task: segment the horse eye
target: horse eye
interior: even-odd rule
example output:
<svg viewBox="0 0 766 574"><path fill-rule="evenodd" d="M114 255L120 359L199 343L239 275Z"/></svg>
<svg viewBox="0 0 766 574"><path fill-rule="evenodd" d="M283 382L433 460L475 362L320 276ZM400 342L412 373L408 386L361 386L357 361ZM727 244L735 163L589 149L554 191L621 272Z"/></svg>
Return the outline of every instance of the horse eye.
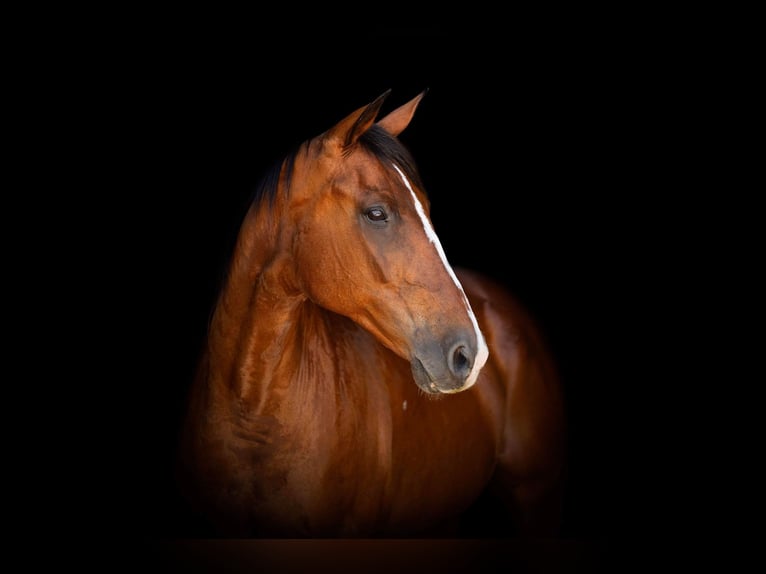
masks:
<svg viewBox="0 0 766 574"><path fill-rule="evenodd" d="M388 215L384 209L380 207L373 207L365 210L365 215L367 219L373 222L379 222L388 220Z"/></svg>

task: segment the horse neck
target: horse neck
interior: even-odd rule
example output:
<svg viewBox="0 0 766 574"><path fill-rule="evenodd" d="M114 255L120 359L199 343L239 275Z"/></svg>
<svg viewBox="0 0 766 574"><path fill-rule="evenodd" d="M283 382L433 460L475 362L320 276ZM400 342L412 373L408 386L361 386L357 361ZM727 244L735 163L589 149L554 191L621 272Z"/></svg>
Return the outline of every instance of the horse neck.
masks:
<svg viewBox="0 0 766 574"><path fill-rule="evenodd" d="M258 208L252 207L244 220L232 256L225 283L217 301L208 332L207 359L209 363L207 384L214 390L224 391L228 398L235 398L244 403L252 404L261 401L265 386L273 381L275 368L283 355L298 316L306 301L305 295L299 290L292 287L290 255L280 244L278 218L269 215L260 217ZM270 209L264 206L259 209Z"/></svg>

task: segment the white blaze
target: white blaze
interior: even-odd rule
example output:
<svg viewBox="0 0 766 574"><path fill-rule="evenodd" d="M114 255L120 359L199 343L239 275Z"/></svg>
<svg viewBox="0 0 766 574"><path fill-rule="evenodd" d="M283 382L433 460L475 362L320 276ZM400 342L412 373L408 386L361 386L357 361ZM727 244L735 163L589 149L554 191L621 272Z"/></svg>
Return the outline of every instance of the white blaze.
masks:
<svg viewBox="0 0 766 574"><path fill-rule="evenodd" d="M462 388L449 391L441 391L454 393L467 389L475 383L482 368L486 362L489 352L484 338L463 288L447 259L442 246L427 216L421 203L418 199L405 175L396 164L392 164L402 179L405 185L410 192L417 212L429 240L435 247L442 263L462 295L467 313L475 331L478 349L473 367Z"/></svg>

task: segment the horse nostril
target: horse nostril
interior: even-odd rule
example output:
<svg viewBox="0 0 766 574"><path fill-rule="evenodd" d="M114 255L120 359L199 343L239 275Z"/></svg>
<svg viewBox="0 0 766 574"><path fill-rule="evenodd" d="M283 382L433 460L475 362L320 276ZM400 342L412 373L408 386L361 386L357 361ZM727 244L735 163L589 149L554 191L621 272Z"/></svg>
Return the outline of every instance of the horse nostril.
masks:
<svg viewBox="0 0 766 574"><path fill-rule="evenodd" d="M466 346L462 345L458 345L454 349L451 356L450 368L454 375L463 378L467 377L472 367L472 355Z"/></svg>

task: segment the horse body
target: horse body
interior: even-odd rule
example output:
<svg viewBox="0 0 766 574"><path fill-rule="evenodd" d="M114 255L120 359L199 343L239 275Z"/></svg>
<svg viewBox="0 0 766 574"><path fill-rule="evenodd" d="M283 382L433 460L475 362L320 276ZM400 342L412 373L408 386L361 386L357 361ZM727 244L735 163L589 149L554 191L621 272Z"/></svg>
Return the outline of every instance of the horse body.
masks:
<svg viewBox="0 0 766 574"><path fill-rule="evenodd" d="M305 143L275 173L270 195L254 202L243 222L225 283L212 315L206 348L192 389L182 445L183 478L190 498L221 534L239 536L298 537L419 536L457 519L484 492L493 491L520 533L548 533L557 525L563 464L563 406L554 368L532 321L500 286L468 270L451 270L428 219L428 203L411 159L395 138L409 122L423 94L374 123L385 94L318 137Z"/></svg>

